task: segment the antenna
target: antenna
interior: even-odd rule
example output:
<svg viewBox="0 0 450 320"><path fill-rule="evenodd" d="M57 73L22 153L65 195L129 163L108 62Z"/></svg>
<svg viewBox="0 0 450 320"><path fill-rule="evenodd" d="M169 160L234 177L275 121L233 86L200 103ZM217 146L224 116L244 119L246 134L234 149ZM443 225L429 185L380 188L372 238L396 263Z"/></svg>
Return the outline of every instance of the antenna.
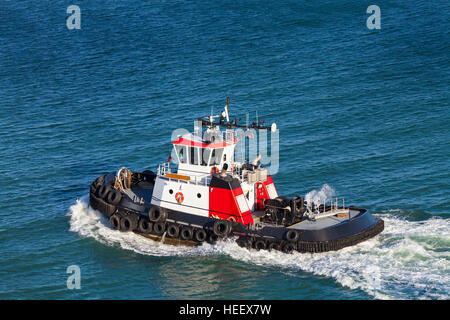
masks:
<svg viewBox="0 0 450 320"><path fill-rule="evenodd" d="M225 116L228 124L229 120L230 122L229 117L229 104L230 100L228 96L226 100L225 111Z"/></svg>
<svg viewBox="0 0 450 320"><path fill-rule="evenodd" d="M208 126L211 128L213 126L214 118L220 117L218 116L214 116L213 113L213 106L211 106L211 115L208 117L207 117L209 121ZM199 120L201 120L200 117Z"/></svg>
<svg viewBox="0 0 450 320"><path fill-rule="evenodd" d="M215 116L213 114L213 106L211 106L211 112L210 116L207 116L203 118L198 118L199 123L208 127L211 128L215 125L218 126L226 127L230 129L235 128L244 128L248 130L249 128L262 129L271 129L273 133L276 129L276 125L272 124L272 126L267 126L261 125L265 122L263 120L259 120L258 113L258 109L256 112L257 121L250 124L248 112L246 115L246 125L241 125L236 122L242 119L236 118L230 121L229 114L229 107L230 99L231 98L227 97L225 106L223 111L219 115ZM218 118L216 117L220 117L220 122L214 125L214 118Z"/></svg>

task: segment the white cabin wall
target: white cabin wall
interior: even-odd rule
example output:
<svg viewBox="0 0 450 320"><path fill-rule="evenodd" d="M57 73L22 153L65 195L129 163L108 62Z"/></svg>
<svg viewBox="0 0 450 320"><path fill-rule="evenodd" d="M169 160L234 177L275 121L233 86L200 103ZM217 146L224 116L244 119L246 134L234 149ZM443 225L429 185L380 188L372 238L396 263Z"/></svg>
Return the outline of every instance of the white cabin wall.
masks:
<svg viewBox="0 0 450 320"><path fill-rule="evenodd" d="M252 212L254 212L256 208L256 204L255 183L248 184L245 180L241 183L241 187L246 198L251 211ZM249 193L249 196L247 200L247 197L247 193Z"/></svg>
<svg viewBox="0 0 450 320"><path fill-rule="evenodd" d="M224 148L224 155L226 155L226 161L222 160L224 159L224 156L222 156L221 164L220 169L222 168L224 163L227 163L228 167L228 169L231 169L232 165L234 162L234 153L235 145L231 145Z"/></svg>
<svg viewBox="0 0 450 320"><path fill-rule="evenodd" d="M166 208L207 217L209 214L209 187L204 185L195 184L180 180L175 179L171 180L157 177L154 189L151 203ZM183 192L184 200L180 205L176 200L175 196L177 192ZM201 197L199 199L196 195L200 193ZM172 194L169 191L170 189L174 190Z"/></svg>

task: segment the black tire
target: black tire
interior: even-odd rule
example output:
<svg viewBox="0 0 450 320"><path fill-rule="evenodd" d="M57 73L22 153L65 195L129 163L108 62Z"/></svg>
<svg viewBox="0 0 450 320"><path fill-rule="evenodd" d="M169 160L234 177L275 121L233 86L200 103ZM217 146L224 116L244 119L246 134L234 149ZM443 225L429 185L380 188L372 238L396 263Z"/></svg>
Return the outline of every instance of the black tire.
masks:
<svg viewBox="0 0 450 320"><path fill-rule="evenodd" d="M174 224L169 224L167 228L167 235L172 238L178 238L180 231L180 227L176 224L172 223Z"/></svg>
<svg viewBox="0 0 450 320"><path fill-rule="evenodd" d="M193 229L190 227L183 227L180 232L180 237L184 240L191 240L193 237Z"/></svg>
<svg viewBox="0 0 450 320"><path fill-rule="evenodd" d="M114 214L110 217L109 222L109 223L112 229L115 230L119 230L120 228L120 217L116 214Z"/></svg>
<svg viewBox="0 0 450 320"><path fill-rule="evenodd" d="M99 197L99 191L102 186L102 184L99 184L95 186L95 190L93 192L96 197Z"/></svg>
<svg viewBox="0 0 450 320"><path fill-rule="evenodd" d="M265 241L261 240L259 240L255 242L255 246L254 244L256 250L262 250L266 249L266 245Z"/></svg>
<svg viewBox="0 0 450 320"><path fill-rule="evenodd" d="M273 242L271 243L270 243L268 247L269 251L276 251L280 250L280 245L278 243L274 242Z"/></svg>
<svg viewBox="0 0 450 320"><path fill-rule="evenodd" d="M149 210L148 214L149 220L153 222L163 222L166 220L167 216L167 210L164 208L158 206L154 206Z"/></svg>
<svg viewBox="0 0 450 320"><path fill-rule="evenodd" d="M94 182L93 184L95 188L100 185L104 184L104 181L105 175L101 175L103 176L98 177Z"/></svg>
<svg viewBox="0 0 450 320"><path fill-rule="evenodd" d="M287 231L285 235L286 240L290 242L297 242L299 238L299 234L297 230L296 230L291 229Z"/></svg>
<svg viewBox="0 0 450 320"><path fill-rule="evenodd" d="M294 253L292 252L296 249L295 248L293 244L288 242L283 245L283 252L289 254Z"/></svg>
<svg viewBox="0 0 450 320"><path fill-rule="evenodd" d="M227 221L222 220L218 220L214 222L213 230L215 235L220 238L220 237L224 237L228 235L229 234L231 230L231 226L230 225Z"/></svg>
<svg viewBox="0 0 450 320"><path fill-rule="evenodd" d="M90 191L93 193L95 193L98 187L104 183L104 176L101 176L96 179L95 180L91 185L91 187Z"/></svg>
<svg viewBox="0 0 450 320"><path fill-rule="evenodd" d="M122 217L120 221L120 230L124 232L132 231L136 230L138 224L137 222L137 218L133 215L127 215L129 216Z"/></svg>
<svg viewBox="0 0 450 320"><path fill-rule="evenodd" d="M90 186L90 194L95 194L97 186L97 185L94 181Z"/></svg>
<svg viewBox="0 0 450 320"><path fill-rule="evenodd" d="M164 222L155 222L153 225L153 230L154 234L158 235L162 235L165 231L166 229L166 223Z"/></svg>
<svg viewBox="0 0 450 320"><path fill-rule="evenodd" d="M197 242L201 242L200 243L205 241L207 237L207 234L205 230L203 229L196 229L195 231L194 238Z"/></svg>
<svg viewBox="0 0 450 320"><path fill-rule="evenodd" d="M210 244L214 244L216 243L218 239L217 235L216 235L213 233L209 233L209 234L207 238L207 242Z"/></svg>
<svg viewBox="0 0 450 320"><path fill-rule="evenodd" d="M147 234L152 232L153 228L153 224L145 218L141 218L139 221L138 226L138 230L139 232Z"/></svg>
<svg viewBox="0 0 450 320"><path fill-rule="evenodd" d="M112 189L112 187L108 184L104 184L100 186L97 191L97 196L100 198L105 199L107 195Z"/></svg>
<svg viewBox="0 0 450 320"><path fill-rule="evenodd" d="M122 194L119 190L115 189L113 189L107 194L106 201L109 203L113 205L115 205L119 204L122 199Z"/></svg>

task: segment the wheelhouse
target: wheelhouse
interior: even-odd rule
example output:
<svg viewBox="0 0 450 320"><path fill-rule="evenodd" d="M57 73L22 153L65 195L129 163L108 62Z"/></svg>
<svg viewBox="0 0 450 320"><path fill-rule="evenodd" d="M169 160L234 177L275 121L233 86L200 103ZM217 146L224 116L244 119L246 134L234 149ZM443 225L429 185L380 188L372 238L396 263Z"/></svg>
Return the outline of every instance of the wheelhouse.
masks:
<svg viewBox="0 0 450 320"><path fill-rule="evenodd" d="M174 147L174 152L178 161L178 172L184 174L192 175L210 173L215 166L220 172L226 163L226 167L231 168L234 157L234 149L237 143L237 139L227 140L218 139L210 140L206 140L206 134L204 139L203 139L191 133L180 137L175 141L172 142Z"/></svg>

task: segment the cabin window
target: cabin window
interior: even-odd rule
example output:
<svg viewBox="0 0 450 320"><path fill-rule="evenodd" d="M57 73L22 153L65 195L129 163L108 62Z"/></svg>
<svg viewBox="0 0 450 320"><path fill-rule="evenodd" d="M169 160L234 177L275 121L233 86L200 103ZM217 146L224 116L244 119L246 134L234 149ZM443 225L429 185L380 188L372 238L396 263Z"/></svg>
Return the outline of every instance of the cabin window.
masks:
<svg viewBox="0 0 450 320"><path fill-rule="evenodd" d="M178 156L179 163L186 163L187 161L187 153L186 146L177 145L175 146L176 152Z"/></svg>
<svg viewBox="0 0 450 320"><path fill-rule="evenodd" d="M274 198L278 197L278 196L277 192L273 183L269 183L271 184L266 185L266 187L268 194L270 198L270 199L274 199Z"/></svg>
<svg viewBox="0 0 450 320"><path fill-rule="evenodd" d="M215 149L212 149L212 151L210 165L218 165L220 164L223 152L223 148L219 148Z"/></svg>
<svg viewBox="0 0 450 320"><path fill-rule="evenodd" d="M247 201L245 199L244 194L241 194L236 197L237 203L238 201L239 208L241 212L242 213L246 212L250 210L248 206Z"/></svg>
<svg viewBox="0 0 450 320"><path fill-rule="evenodd" d="M190 158L189 156L189 158L190 164L194 165L198 165L199 164L199 160L198 151L199 148L195 147L189 147Z"/></svg>
<svg viewBox="0 0 450 320"><path fill-rule="evenodd" d="M207 166L208 164L211 153L211 149L209 148L202 148L200 149L201 157L201 165L203 166Z"/></svg>

